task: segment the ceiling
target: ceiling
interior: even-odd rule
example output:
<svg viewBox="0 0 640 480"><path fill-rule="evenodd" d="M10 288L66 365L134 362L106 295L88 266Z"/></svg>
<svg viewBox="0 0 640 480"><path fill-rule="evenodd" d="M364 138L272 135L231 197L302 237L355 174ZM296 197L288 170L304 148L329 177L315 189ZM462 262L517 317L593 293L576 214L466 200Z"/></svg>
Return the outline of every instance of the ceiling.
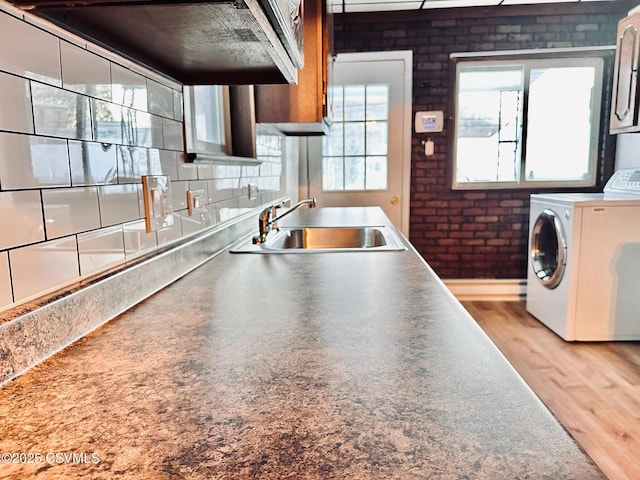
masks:
<svg viewBox="0 0 640 480"><path fill-rule="evenodd" d="M371 12L386 11L411 10L461 7L527 4L572 3L582 2L587 4L590 0L509 0L328 0L333 9L333 13Z"/></svg>

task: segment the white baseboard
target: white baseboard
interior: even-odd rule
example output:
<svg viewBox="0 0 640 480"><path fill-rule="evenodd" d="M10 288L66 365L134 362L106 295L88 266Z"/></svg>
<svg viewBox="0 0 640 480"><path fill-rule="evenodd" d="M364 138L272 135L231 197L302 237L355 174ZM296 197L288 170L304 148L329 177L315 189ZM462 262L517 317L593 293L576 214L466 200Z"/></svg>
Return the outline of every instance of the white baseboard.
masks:
<svg viewBox="0 0 640 480"><path fill-rule="evenodd" d="M526 293L526 279L452 279L450 280L443 280L445 284L458 300L510 301L519 301L524 300Z"/></svg>

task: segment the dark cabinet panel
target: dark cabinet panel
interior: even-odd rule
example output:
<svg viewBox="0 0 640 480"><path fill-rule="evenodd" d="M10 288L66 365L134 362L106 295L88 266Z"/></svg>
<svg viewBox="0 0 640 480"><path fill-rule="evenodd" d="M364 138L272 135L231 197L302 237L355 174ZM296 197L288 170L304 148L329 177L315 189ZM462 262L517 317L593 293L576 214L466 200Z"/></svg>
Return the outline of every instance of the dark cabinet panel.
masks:
<svg viewBox="0 0 640 480"><path fill-rule="evenodd" d="M55 0L38 0L31 2L17 0L12 3L39 16L49 19L67 29L186 84L217 84L296 83L297 70L258 0L240 0L220 2L165 2L105 1L62 2Z"/></svg>

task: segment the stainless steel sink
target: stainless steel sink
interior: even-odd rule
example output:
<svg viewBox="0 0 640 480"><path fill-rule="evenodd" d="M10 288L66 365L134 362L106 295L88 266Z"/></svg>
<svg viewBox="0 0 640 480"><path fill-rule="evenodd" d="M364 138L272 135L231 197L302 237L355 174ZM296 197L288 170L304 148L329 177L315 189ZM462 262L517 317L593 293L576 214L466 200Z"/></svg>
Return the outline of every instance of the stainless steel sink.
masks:
<svg viewBox="0 0 640 480"><path fill-rule="evenodd" d="M325 227L312 226L308 227L290 227L282 228L278 231L271 232L264 243L255 245L250 240L231 250L234 253L310 253L356 251L387 251L402 250L406 248L399 236L390 228L382 226L332 227Z"/></svg>

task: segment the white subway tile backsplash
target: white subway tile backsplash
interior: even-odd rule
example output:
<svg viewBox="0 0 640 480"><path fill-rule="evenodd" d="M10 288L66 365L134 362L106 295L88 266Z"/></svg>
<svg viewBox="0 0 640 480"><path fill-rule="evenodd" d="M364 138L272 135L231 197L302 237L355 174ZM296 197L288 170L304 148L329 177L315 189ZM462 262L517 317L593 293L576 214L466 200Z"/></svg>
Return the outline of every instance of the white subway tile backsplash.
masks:
<svg viewBox="0 0 640 480"><path fill-rule="evenodd" d="M138 188L136 184L130 184L128 185L110 185L98 187L98 191L101 221L103 227L109 226L134 220L141 218L139 207L138 192Z"/></svg>
<svg viewBox="0 0 640 480"><path fill-rule="evenodd" d="M141 255L157 248L158 242L156 232L147 233L144 220L123 224L125 248L125 255L127 259Z"/></svg>
<svg viewBox="0 0 640 480"><path fill-rule="evenodd" d="M188 235L196 233L215 224L215 220L206 209L202 209L189 216L186 210L179 213L184 235Z"/></svg>
<svg viewBox="0 0 640 480"><path fill-rule="evenodd" d="M169 118L173 118L174 114L174 108L173 101L174 103L173 90L166 86L151 79L147 79L148 99L148 111L153 114Z"/></svg>
<svg viewBox="0 0 640 480"><path fill-rule="evenodd" d="M182 151L184 147L182 123L165 118L163 118L163 126L164 148L170 150Z"/></svg>
<svg viewBox="0 0 640 480"><path fill-rule="evenodd" d="M127 107L134 108L143 111L148 111L147 90L147 85L145 77L127 68L112 62L111 66L112 88L112 101L117 104Z"/></svg>
<svg viewBox="0 0 640 480"><path fill-rule="evenodd" d="M258 180L258 186L259 190L263 192L268 191L276 191L281 189L280 181L280 177L260 177Z"/></svg>
<svg viewBox="0 0 640 480"><path fill-rule="evenodd" d="M4 73L0 73L0 106L0 129L19 132L33 133L34 129L31 103L31 96L29 80L16 76Z"/></svg>
<svg viewBox="0 0 640 480"><path fill-rule="evenodd" d="M171 182L172 207L174 211L182 210L187 208L187 191L189 188L189 182L184 181Z"/></svg>
<svg viewBox="0 0 640 480"><path fill-rule="evenodd" d="M70 90L90 96L102 98L106 100L111 100L112 96L111 87L111 80L110 63L105 59L85 49L62 40L60 44L61 50L62 74L63 87Z"/></svg>
<svg viewBox="0 0 640 480"><path fill-rule="evenodd" d="M182 122L184 117L183 100L183 95L181 91L173 90L173 119L177 121Z"/></svg>
<svg viewBox="0 0 640 480"><path fill-rule="evenodd" d="M256 177L261 175L260 170L261 166L259 165L245 165L247 166L242 166L242 171L241 176L246 177Z"/></svg>
<svg viewBox="0 0 640 480"><path fill-rule="evenodd" d="M71 188L47 190L42 192L42 196L45 220L46 235L48 239L56 238L95 229L100 228L100 214L98 200L97 187L82 187L78 188Z"/></svg>
<svg viewBox="0 0 640 480"><path fill-rule="evenodd" d="M43 219L40 195L38 191L14 191L12 192L0 192L0 217L5 228L0 229L0 249L4 249L45 240Z"/></svg>
<svg viewBox="0 0 640 480"><path fill-rule="evenodd" d="M89 275L112 265L116 264L125 260L124 237L122 226L118 226L85 233L78 235L78 250L80 266L80 274L84 276Z"/></svg>
<svg viewBox="0 0 640 480"><path fill-rule="evenodd" d="M160 149L164 148L163 121L165 120L161 117L156 115L152 115L148 114L150 123L150 140L149 144L155 148L159 148Z"/></svg>
<svg viewBox="0 0 640 480"><path fill-rule="evenodd" d="M96 141L104 143L113 143L120 144L135 145L133 138L133 133L136 111L132 109L113 103L97 99L91 99L91 107L94 113L93 134Z"/></svg>
<svg viewBox="0 0 640 480"><path fill-rule="evenodd" d="M214 165L210 164L198 164L196 168L197 168L198 174L198 179L202 180L213 179L214 177Z"/></svg>
<svg viewBox="0 0 640 480"><path fill-rule="evenodd" d="M12 296L12 291L10 273L8 259L8 252L0 252L0 308L4 307L12 303L13 299Z"/></svg>
<svg viewBox="0 0 640 480"><path fill-rule="evenodd" d="M153 146L153 134L152 115L146 112L136 111L131 113L135 115L134 121L131 125L131 131L130 136L126 137L124 142L126 145L137 146L144 146L149 147Z"/></svg>
<svg viewBox="0 0 640 480"><path fill-rule="evenodd" d="M0 132L0 186L2 190L35 188L57 186L70 186L70 175L68 153L66 140L28 135Z"/></svg>
<svg viewBox="0 0 640 480"><path fill-rule="evenodd" d="M73 139L92 140L91 116L89 98L79 94L48 85L31 81L31 87L33 102L35 134Z"/></svg>
<svg viewBox="0 0 640 480"><path fill-rule="evenodd" d="M0 232L0 308L24 301L111 267L234 217L257 205L257 200L249 202L242 187L249 182L271 189L279 187L282 174L282 137L258 134L258 147L268 166L244 168L238 165L198 165L186 162L184 155L182 85L39 19L9 15L0 9L0 96L0 219L5 227ZM149 174L170 176L172 184L173 227L146 234L141 177ZM208 203L191 216L187 216L187 189L206 190ZM259 201L268 201L280 192L269 190Z"/></svg>
<svg viewBox="0 0 640 480"><path fill-rule="evenodd" d="M242 211L239 205L239 201L236 197L235 199L231 199L219 203L218 207L219 217L221 222L223 222L234 218L238 216Z"/></svg>
<svg viewBox="0 0 640 480"><path fill-rule="evenodd" d="M170 227L161 229L156 232L157 233L158 245L161 246L180 239L183 235L181 222L179 220L179 216L177 213L173 213L174 219L173 223Z"/></svg>
<svg viewBox="0 0 640 480"><path fill-rule="evenodd" d="M226 200L241 195L240 178L226 178L224 179L207 181L207 190L211 202L217 201Z"/></svg>
<svg viewBox="0 0 640 480"><path fill-rule="evenodd" d="M176 180L179 178L178 173L178 166L184 162L181 159L182 153L173 151L164 150L160 150L160 161L161 165L162 175L168 175L172 180Z"/></svg>
<svg viewBox="0 0 640 480"><path fill-rule="evenodd" d="M86 185L99 185L117 183L117 162L116 145L106 143L86 142L70 140L68 143L71 174L71 181L73 186Z"/></svg>
<svg viewBox="0 0 640 480"><path fill-rule="evenodd" d="M162 168L160 160L160 152L156 149L137 147L120 146L117 148L118 178L119 183L141 183L141 176L146 175L158 175L162 174Z"/></svg>
<svg viewBox="0 0 640 480"><path fill-rule="evenodd" d="M188 163L182 162L178 164L178 180L194 180L198 179L197 166L192 163Z"/></svg>
<svg viewBox="0 0 640 480"><path fill-rule="evenodd" d="M214 168L215 169L213 178L219 179L226 178L236 178L241 176L242 171L242 167L238 165L215 165Z"/></svg>
<svg viewBox="0 0 640 480"><path fill-rule="evenodd" d="M161 148L163 142L162 119L148 113L113 103L92 98L92 107L95 113L94 130L95 139L100 142L113 143L136 147L143 146L150 147L156 145Z"/></svg>
<svg viewBox="0 0 640 480"><path fill-rule="evenodd" d="M0 12L0 58L0 70L16 74L22 77L37 80L61 87L61 74L59 48L59 41L57 37L46 32L4 12Z"/></svg>
<svg viewBox="0 0 640 480"><path fill-rule="evenodd" d="M214 225L220 222L218 207L216 204L206 204L205 207Z"/></svg>
<svg viewBox="0 0 640 480"><path fill-rule="evenodd" d="M61 239L36 244L9 251L14 297L17 302L43 293L69 283L77 279L79 275L76 238L72 236Z"/></svg>

